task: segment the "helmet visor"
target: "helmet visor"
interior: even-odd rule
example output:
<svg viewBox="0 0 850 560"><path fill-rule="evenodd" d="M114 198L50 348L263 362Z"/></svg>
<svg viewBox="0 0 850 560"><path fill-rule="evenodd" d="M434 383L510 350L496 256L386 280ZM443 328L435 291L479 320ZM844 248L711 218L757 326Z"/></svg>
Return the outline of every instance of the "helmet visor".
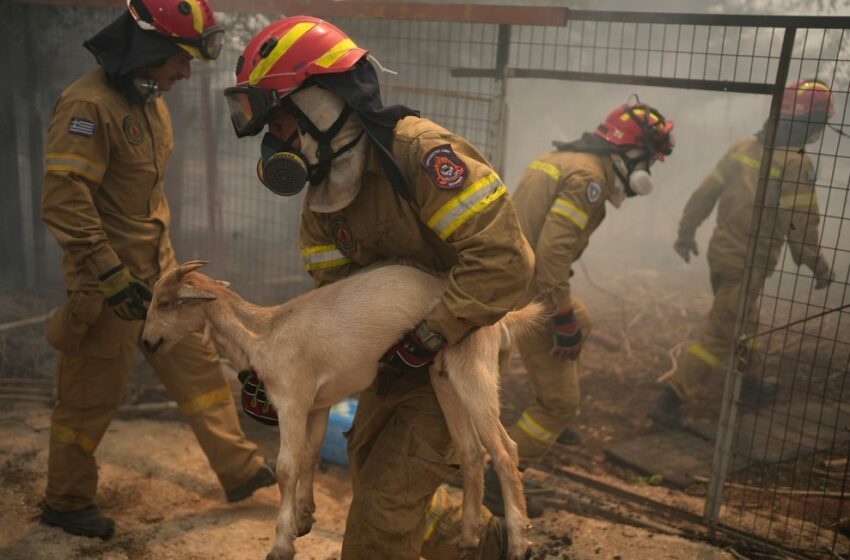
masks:
<svg viewBox="0 0 850 560"><path fill-rule="evenodd" d="M200 38L171 37L178 44L192 48L189 52L206 60L215 60L219 56L223 46L224 40L224 30L215 26L204 31Z"/></svg>
<svg viewBox="0 0 850 560"><path fill-rule="evenodd" d="M231 120L238 138L255 135L261 132L267 121L271 110L278 105L279 99L277 91L248 86L238 86L225 89L224 94L227 100L231 116Z"/></svg>
<svg viewBox="0 0 850 560"><path fill-rule="evenodd" d="M205 31L202 36L200 42L200 50L203 57L208 60L214 60L218 58L221 52L224 42L224 31L216 26Z"/></svg>

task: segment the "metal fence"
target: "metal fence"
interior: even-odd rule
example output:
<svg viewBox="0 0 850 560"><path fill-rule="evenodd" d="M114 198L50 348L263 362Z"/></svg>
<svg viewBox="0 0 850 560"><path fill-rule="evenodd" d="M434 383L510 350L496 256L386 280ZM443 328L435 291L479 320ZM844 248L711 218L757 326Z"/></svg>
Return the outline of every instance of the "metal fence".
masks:
<svg viewBox="0 0 850 560"><path fill-rule="evenodd" d="M677 154L671 158L675 176L659 170L661 180L689 180L714 166L714 145L730 145L741 134L776 116L786 82L817 76L833 89L838 126L846 124L850 69L846 44L850 18L774 17L571 11L565 9L381 3L222 1L214 3L229 31L227 48L216 64L195 64L193 79L167 96L175 124L175 152L170 163L167 191L173 214L173 236L180 259L211 258L213 274L229 280L244 295L259 302L279 301L309 287L297 250L300 201L278 199L258 186L253 174L259 146L234 138L220 91L230 83L236 56L249 37L281 13L307 13L332 20L392 72L380 72L386 103L402 102L470 140L508 177L517 176L534 154L547 149L548 143L526 146L539 114L560 113L577 122L596 122L602 114L584 115L589 83L605 85L590 95L624 101L623 92L647 91L680 112ZM828 132L809 155L816 164L822 247L836 278L826 291L814 291L811 274L784 257L763 288L752 285L741 299L736 334L743 338L767 331L748 351L761 354L758 371L746 371L730 361L705 516L706 524L768 541L799 557L848 553L841 523L847 519L850 398L845 384L850 356L850 330L846 313L850 244L846 214L850 166L847 142ZM121 2L109 0L46 0L42 3L0 3L0 44L5 52L21 55L0 57L0 75L16 77L13 86L0 89L0 129L4 130L0 160L8 177L0 194L0 262L15 263L2 274L4 289L17 303L0 308L0 323L43 311L61 299L58 249L42 227L38 214L44 135L52 104L62 89L93 63L80 44L119 13ZM24 375L40 383L50 376L49 350L0 334L8 351L0 364L0 379L12 385ZM675 218L667 206L680 194L621 220L605 235L629 238L619 245L667 238ZM742 412L736 394L743 374L779 378L779 392ZM746 278L758 276L754 244L775 207L768 202L767 163L762 164ZM760 311L757 331L744 329L743 309L754 302ZM705 116L723 106L741 122ZM536 104L540 88L564 94ZM21 327L23 340L41 338L35 327Z"/></svg>

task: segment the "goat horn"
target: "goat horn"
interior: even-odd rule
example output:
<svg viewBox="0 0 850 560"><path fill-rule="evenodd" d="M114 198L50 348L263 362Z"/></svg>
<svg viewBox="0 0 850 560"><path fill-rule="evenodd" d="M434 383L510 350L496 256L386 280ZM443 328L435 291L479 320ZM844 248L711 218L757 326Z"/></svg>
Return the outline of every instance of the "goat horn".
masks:
<svg viewBox="0 0 850 560"><path fill-rule="evenodd" d="M180 301L210 301L216 299L216 295L211 292L187 285L181 285L178 289L177 296Z"/></svg>
<svg viewBox="0 0 850 560"><path fill-rule="evenodd" d="M176 275L178 281L186 274L195 270L196 270L209 263L209 261L203 260L193 260L184 263L178 266L176 270Z"/></svg>

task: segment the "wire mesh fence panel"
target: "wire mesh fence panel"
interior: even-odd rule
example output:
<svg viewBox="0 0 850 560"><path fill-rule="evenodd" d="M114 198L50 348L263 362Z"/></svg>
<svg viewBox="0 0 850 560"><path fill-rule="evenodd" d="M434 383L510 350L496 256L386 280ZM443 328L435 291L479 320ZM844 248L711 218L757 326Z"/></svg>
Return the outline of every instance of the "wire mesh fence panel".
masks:
<svg viewBox="0 0 850 560"><path fill-rule="evenodd" d="M730 470L720 522L747 533L783 543L805 556L831 557L850 553L847 476L850 453L850 389L846 381L850 356L850 316L847 312L850 246L847 192L850 185L850 164L846 131L850 70L845 29L802 29L797 29L787 67L787 83L796 85L778 94L775 145L767 182L756 200L745 274L748 280L736 330L739 342L727 382L730 404L724 419L729 421Z"/></svg>

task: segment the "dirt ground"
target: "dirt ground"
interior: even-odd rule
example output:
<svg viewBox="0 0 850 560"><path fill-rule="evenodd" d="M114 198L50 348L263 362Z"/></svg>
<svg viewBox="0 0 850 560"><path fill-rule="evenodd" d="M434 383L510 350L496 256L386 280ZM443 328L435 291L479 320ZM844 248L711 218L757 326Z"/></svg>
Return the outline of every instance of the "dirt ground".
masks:
<svg viewBox="0 0 850 560"><path fill-rule="evenodd" d="M261 489L251 499L229 506L188 427L179 421L138 418L115 420L99 448L100 486L97 500L104 513L113 517L117 525L116 536L108 542L72 536L37 523L38 507L44 488L50 410L43 404L0 405L0 432L4 444L0 450L0 507L4 520L0 538L0 558L7 560L88 559L111 560L197 560L263 558L272 543L279 495L276 488ZM733 555L705 544L561 511L550 510L535 522L531 537L536 546L536 559L727 559ZM299 560L338 560L350 492L347 470L331 465L316 475L317 522L311 533L297 541ZM247 427L252 438L258 441L265 452L270 454L277 436L273 429Z"/></svg>

